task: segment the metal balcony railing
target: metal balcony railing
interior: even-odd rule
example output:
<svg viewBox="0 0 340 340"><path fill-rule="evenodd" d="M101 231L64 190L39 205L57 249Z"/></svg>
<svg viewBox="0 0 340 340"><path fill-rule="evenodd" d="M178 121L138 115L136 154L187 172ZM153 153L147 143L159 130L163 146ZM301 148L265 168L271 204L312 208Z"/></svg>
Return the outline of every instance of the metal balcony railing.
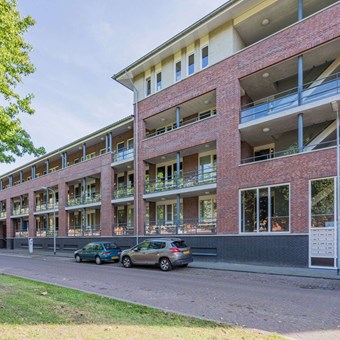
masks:
<svg viewBox="0 0 340 340"><path fill-rule="evenodd" d="M91 204L96 203L101 201L101 194L99 193L85 193L85 194L78 196L73 197L68 199L67 204L68 207L82 205Z"/></svg>
<svg viewBox="0 0 340 340"><path fill-rule="evenodd" d="M216 115L216 109L212 109L202 113L196 117L186 120L180 122L179 127L182 127L205 119ZM157 129L155 132L146 134L145 139L147 139L155 136L160 135L178 128L176 123L173 124L173 125L162 128Z"/></svg>
<svg viewBox="0 0 340 340"><path fill-rule="evenodd" d="M134 188L135 187L131 186L123 185L125 186L120 186L116 189L113 192L113 199L117 199L124 198L133 197L134 195Z"/></svg>
<svg viewBox="0 0 340 340"><path fill-rule="evenodd" d="M153 181L149 181L145 183L145 194L147 194L166 191L179 189L193 187L202 185L214 183L216 182L216 169L212 169L214 170L204 172L198 171L193 172L189 172L185 174L180 176L179 179L175 178L167 179L158 179Z"/></svg>
<svg viewBox="0 0 340 340"><path fill-rule="evenodd" d="M36 206L36 210L37 212L49 210L58 209L58 201L56 201L55 206L55 208L53 204L54 203L48 203L46 204L47 203L37 204Z"/></svg>
<svg viewBox="0 0 340 340"><path fill-rule="evenodd" d="M291 89L242 106L240 114L240 122L244 123L271 115L289 109L325 98L335 95L340 93L340 73L336 73L322 79L319 79L309 83L304 84L302 92L300 94L297 87ZM299 95L301 100L299 103Z"/></svg>
<svg viewBox="0 0 340 340"><path fill-rule="evenodd" d="M125 160L133 160L134 156L134 149L132 148L128 148L126 149L122 149L118 151L113 153L113 157L112 161L115 162L119 162Z"/></svg>
<svg viewBox="0 0 340 340"><path fill-rule="evenodd" d="M22 215L27 215L29 214L29 210L28 206L22 206L24 207L14 208L13 211L13 216Z"/></svg>
<svg viewBox="0 0 340 340"><path fill-rule="evenodd" d="M152 221L145 225L145 235L160 235L183 234L212 234L216 233L216 226L217 222L216 219L210 218L212 219L205 219L197 220L187 219L181 220L179 225L178 225L172 221L158 221L156 222Z"/></svg>
<svg viewBox="0 0 340 340"><path fill-rule="evenodd" d="M241 159L241 164L246 164L266 160L283 157L286 156L305 152L310 150L311 147L314 147L314 150L318 150L337 145L336 144L336 140L333 140L329 141L322 142L313 145L309 144L305 145L303 149L299 152L299 148L295 146L288 149L262 155L245 158Z"/></svg>
<svg viewBox="0 0 340 340"><path fill-rule="evenodd" d="M77 225L75 226L68 226L67 229L67 235L70 236L74 237L89 236L100 236L101 234L101 226L99 225Z"/></svg>
<svg viewBox="0 0 340 340"><path fill-rule="evenodd" d="M134 233L134 226L131 225L126 223L120 223L113 225L113 235L117 236L122 235L133 235Z"/></svg>

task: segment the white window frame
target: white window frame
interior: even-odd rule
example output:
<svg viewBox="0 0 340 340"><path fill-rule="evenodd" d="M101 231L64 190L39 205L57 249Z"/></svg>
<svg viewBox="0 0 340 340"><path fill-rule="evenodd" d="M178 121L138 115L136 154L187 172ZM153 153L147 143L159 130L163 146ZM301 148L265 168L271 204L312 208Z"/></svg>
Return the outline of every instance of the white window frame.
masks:
<svg viewBox="0 0 340 340"><path fill-rule="evenodd" d="M186 72L188 77L193 75L194 73L195 75L195 51L192 51L188 53L187 56L187 72ZM190 74L189 71L189 59L192 55L194 58L194 62L193 64L194 68L193 73Z"/></svg>
<svg viewBox="0 0 340 340"><path fill-rule="evenodd" d="M147 76L149 77L145 78L145 96L147 97L151 95L152 93L152 87L151 76ZM150 93L148 93L148 82L150 82Z"/></svg>
<svg viewBox="0 0 340 340"><path fill-rule="evenodd" d="M162 70L158 70L155 74L155 92L158 92L162 90L163 89L162 84ZM160 73L161 79L160 84L160 88L158 88L157 76L159 75Z"/></svg>
<svg viewBox="0 0 340 340"><path fill-rule="evenodd" d="M174 62L174 81L175 83L181 81L183 78L183 69L182 60L180 59L176 59ZM181 65L181 74L179 79L177 81L176 65L178 63L182 64Z"/></svg>
<svg viewBox="0 0 340 340"><path fill-rule="evenodd" d="M291 188L290 183L279 183L281 184L276 184L264 186L252 187L247 188L239 189L239 235L244 235L248 236L253 235L253 236L266 235L276 235L291 234ZM269 204L268 219L268 231L263 231L259 232L259 228L253 232L242 232L242 221L241 210L242 212L241 206L242 202L241 197L243 191L256 190L257 198L259 195L259 190L266 188L269 192L269 188L284 186L288 186L289 194L288 210L289 214L289 218L288 231L274 231L276 232L271 231L271 227L269 228L271 220L271 204ZM257 228L259 224L259 201L258 198L256 203L257 223Z"/></svg>
<svg viewBox="0 0 340 340"><path fill-rule="evenodd" d="M202 70L208 67L209 67L209 44L207 43L208 44L203 44L205 45L201 46L200 51L200 66ZM204 68L203 65L203 49L207 47L208 49L208 63Z"/></svg>

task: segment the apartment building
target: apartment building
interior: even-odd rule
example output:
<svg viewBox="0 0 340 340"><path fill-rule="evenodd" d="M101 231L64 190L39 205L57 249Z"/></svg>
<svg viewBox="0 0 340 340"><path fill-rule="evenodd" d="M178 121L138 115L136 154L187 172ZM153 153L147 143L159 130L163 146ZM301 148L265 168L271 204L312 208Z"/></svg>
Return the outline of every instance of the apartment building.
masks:
<svg viewBox="0 0 340 340"><path fill-rule="evenodd" d="M54 225L57 231L57 249L72 250L91 240L102 238L113 240L123 248L131 246L141 238L164 236L179 236L187 240L199 260L207 260L332 268L336 266L336 119L336 108L340 100L340 4L334 0L231 0L135 62L114 75L114 79L134 92L134 117L128 117L0 177L0 247L27 247L28 238L34 238L35 247L52 248Z"/></svg>
<svg viewBox="0 0 340 340"><path fill-rule="evenodd" d="M57 235L57 250L73 250L85 244L94 238L110 237L114 235L133 234L133 188L134 184L133 175L134 170L133 129L133 117L130 116L46 155L34 161L0 177L0 247L15 248L27 248L29 238L34 238L34 249L53 249L54 245L53 240L55 230Z"/></svg>
<svg viewBox="0 0 340 340"><path fill-rule="evenodd" d="M230 1L113 76L114 79L135 93L135 133L136 151L135 174L136 181L135 206L137 213L135 225L141 235L180 235L188 240L197 256L226 261L291 265L296 266L319 266L333 268L336 264L335 195L336 155L336 114L334 108L339 100L340 42L340 6L337 1L293 0L282 1L268 0Z"/></svg>

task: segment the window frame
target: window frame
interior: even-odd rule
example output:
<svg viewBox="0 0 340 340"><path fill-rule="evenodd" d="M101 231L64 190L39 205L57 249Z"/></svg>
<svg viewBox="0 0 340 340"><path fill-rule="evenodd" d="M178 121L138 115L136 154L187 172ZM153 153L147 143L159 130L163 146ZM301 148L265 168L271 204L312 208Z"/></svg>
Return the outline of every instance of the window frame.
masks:
<svg viewBox="0 0 340 340"><path fill-rule="evenodd" d="M200 51L200 55L201 65L200 65L202 70L208 67L209 65L209 44L205 44L201 47ZM205 66L203 66L203 51L206 47L208 50L207 59L208 61L207 60L207 65Z"/></svg>
<svg viewBox="0 0 340 340"><path fill-rule="evenodd" d="M146 88L145 89L145 93L146 97L150 96L152 93L152 89L151 78L150 76L146 78L145 81Z"/></svg>
<svg viewBox="0 0 340 340"><path fill-rule="evenodd" d="M174 81L175 83L181 81L182 79L182 60L180 59L176 59L174 62ZM180 75L178 80L177 78L177 64L180 63Z"/></svg>
<svg viewBox="0 0 340 340"><path fill-rule="evenodd" d="M187 58L187 76L191 76L191 75L195 74L195 51L190 51L192 52L188 53ZM193 58L193 69L192 73L188 72L190 71L190 66L189 62L191 55Z"/></svg>
<svg viewBox="0 0 340 340"><path fill-rule="evenodd" d="M162 90L162 72L161 70L155 73L155 91L158 92ZM158 82L158 75L160 75L160 82Z"/></svg>
<svg viewBox="0 0 340 340"><path fill-rule="evenodd" d="M290 183L280 183L276 184L264 186L252 187L239 189L239 235L245 235L247 236L252 235L256 236L263 235L274 235L291 234L291 187ZM260 231L259 224L259 193L260 189L267 189L268 193L268 197L271 197L271 188L280 187L282 186L288 186L289 199L288 200L288 209L289 217L288 230L278 231L272 231L272 227L269 228L271 221L272 216L271 215L271 204L268 204L268 231ZM256 190L256 195L257 199L256 204L256 219L257 227L256 231L242 231L242 192L249 190Z"/></svg>

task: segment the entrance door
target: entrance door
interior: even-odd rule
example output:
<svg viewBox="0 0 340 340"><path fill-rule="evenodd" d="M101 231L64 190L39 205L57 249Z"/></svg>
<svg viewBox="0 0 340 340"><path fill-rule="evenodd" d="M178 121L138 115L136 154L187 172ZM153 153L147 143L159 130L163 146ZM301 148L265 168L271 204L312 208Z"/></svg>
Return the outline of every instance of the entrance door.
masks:
<svg viewBox="0 0 340 340"><path fill-rule="evenodd" d="M323 178L325 179L312 180L310 183L310 212L309 245L309 267L336 268L336 235L335 192L336 194L334 178Z"/></svg>

